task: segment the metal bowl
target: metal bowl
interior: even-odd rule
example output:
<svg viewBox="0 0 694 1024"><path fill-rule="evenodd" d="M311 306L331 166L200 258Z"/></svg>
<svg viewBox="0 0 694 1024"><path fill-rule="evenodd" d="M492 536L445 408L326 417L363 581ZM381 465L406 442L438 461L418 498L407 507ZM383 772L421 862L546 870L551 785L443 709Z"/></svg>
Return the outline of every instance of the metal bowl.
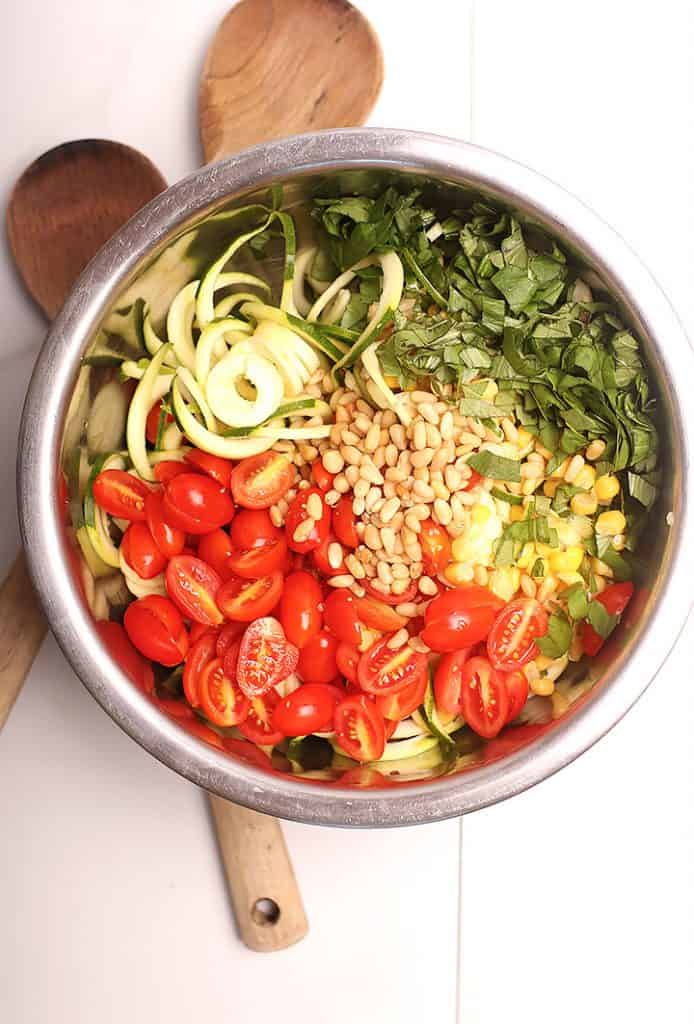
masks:
<svg viewBox="0 0 694 1024"><path fill-rule="evenodd" d="M684 625L694 594L691 579L694 530L690 468L694 442L693 418L685 416L685 391L694 379L694 358L679 320L653 278L619 236L573 196L531 170L497 154L455 140L398 131L370 129L327 132L291 138L257 147L193 174L155 199L108 243L84 272L51 330L35 368L24 410L19 446L19 509L23 539L35 584L58 642L85 685L115 721L151 754L198 785L260 811L306 822L359 827L409 825L466 813L518 793L560 769L593 744L625 714L657 672ZM630 615L593 663L581 665L571 697L579 695L561 717L508 730L497 740L464 753L439 777L401 767L385 788L352 788L336 780L298 780L278 770L269 771L206 745L171 721L131 684L104 650L72 573L74 563L56 502L59 461L67 432L82 429L86 408L73 398L82 357L111 324L113 315L143 296L155 308L165 309L171 297L221 247L225 229L224 211L266 195L270 185L283 184L285 205L293 205L327 182L332 192L406 180L434 191L441 203L459 206L476 194L515 211L516 216L543 229L604 281L644 347L658 399L665 485L643 546L643 571Z"/></svg>

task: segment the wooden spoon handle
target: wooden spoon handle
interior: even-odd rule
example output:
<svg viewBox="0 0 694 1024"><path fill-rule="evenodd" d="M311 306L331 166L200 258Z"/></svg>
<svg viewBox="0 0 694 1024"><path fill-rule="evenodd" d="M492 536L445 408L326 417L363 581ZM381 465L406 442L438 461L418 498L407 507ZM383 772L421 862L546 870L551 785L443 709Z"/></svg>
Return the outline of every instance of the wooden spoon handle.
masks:
<svg viewBox="0 0 694 1024"><path fill-rule="evenodd" d="M233 907L241 938L250 949L260 952L269 952L283 949L297 942L307 934L308 925L299 888L293 871L280 825L276 819L231 803L219 797L210 795L210 802Z"/></svg>
<svg viewBox="0 0 694 1024"><path fill-rule="evenodd" d="M29 575L24 554L20 551L0 590L0 730L3 727L47 631L47 625L42 609L36 596Z"/></svg>

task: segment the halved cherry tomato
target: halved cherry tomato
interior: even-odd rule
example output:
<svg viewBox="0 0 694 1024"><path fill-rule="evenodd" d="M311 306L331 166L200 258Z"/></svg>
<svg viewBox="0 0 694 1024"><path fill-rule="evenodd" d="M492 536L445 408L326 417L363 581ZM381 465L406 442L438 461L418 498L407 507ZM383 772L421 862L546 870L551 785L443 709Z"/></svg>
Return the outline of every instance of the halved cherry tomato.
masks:
<svg viewBox="0 0 694 1024"><path fill-rule="evenodd" d="M231 474L231 491L236 504L248 509L265 509L277 503L287 492L294 482L296 471L291 461L284 455L270 451L244 459L235 466Z"/></svg>
<svg viewBox="0 0 694 1024"><path fill-rule="evenodd" d="M364 585L367 595L375 598L380 602L392 606L413 601L419 592L417 581L413 581L411 585L401 594L385 594L371 584L368 580L364 580Z"/></svg>
<svg viewBox="0 0 694 1024"><path fill-rule="evenodd" d="M121 551L126 562L141 579L150 579L158 575L165 569L167 560L158 547L146 522L136 521L129 526L124 535L121 542Z"/></svg>
<svg viewBox="0 0 694 1024"><path fill-rule="evenodd" d="M189 472L189 468L183 460L164 460L154 465L154 475L159 483L166 485L177 476Z"/></svg>
<svg viewBox="0 0 694 1024"><path fill-rule="evenodd" d="M366 693L378 695L389 693L395 694L404 689L418 676L426 671L427 661L425 656L406 644L394 650L388 646L390 635L379 640L361 656L358 671L358 683Z"/></svg>
<svg viewBox="0 0 694 1024"><path fill-rule="evenodd" d="M223 742L223 748L241 760L254 766L266 769L271 768L271 760L267 754L252 743L244 739L240 739L233 737L224 737Z"/></svg>
<svg viewBox="0 0 694 1024"><path fill-rule="evenodd" d="M99 507L113 516L131 521L145 521L145 500L150 491L146 484L131 474L122 470L108 469L98 474L94 483L93 490L94 500Z"/></svg>
<svg viewBox="0 0 694 1024"><path fill-rule="evenodd" d="M323 465L322 460L318 459L312 466L312 477L317 487L324 492L329 491L332 487L334 475L327 471Z"/></svg>
<svg viewBox="0 0 694 1024"><path fill-rule="evenodd" d="M442 572L447 567L451 560L451 542L447 530L430 518L421 522L419 540L421 545L424 564L426 571L431 575L436 575Z"/></svg>
<svg viewBox="0 0 694 1024"><path fill-rule="evenodd" d="M152 445L156 445L158 436L161 413L162 400L160 398L151 408L146 420L146 438ZM175 420L171 413L167 413L165 419L166 426Z"/></svg>
<svg viewBox="0 0 694 1024"><path fill-rule="evenodd" d="M198 556L213 568L223 581L227 581L234 575L229 564L230 559L233 553L232 543L228 533L220 528L200 537L197 552Z"/></svg>
<svg viewBox="0 0 694 1024"><path fill-rule="evenodd" d="M273 746L281 741L284 737L282 732L274 727L273 722L274 711L280 699L275 690L271 689L260 696L250 697L247 717L239 726L240 732L248 739L257 744L264 746Z"/></svg>
<svg viewBox="0 0 694 1024"><path fill-rule="evenodd" d="M603 591L592 599L599 601L611 616L620 617L629 603L634 593L634 585L630 581L608 585ZM581 640L584 652L590 656L596 655L600 650L605 642L586 620L581 624Z"/></svg>
<svg viewBox="0 0 694 1024"><path fill-rule="evenodd" d="M285 537L281 536L276 540L267 542L245 550L234 551L228 559L228 565L233 574L246 579L256 579L282 569L285 563L288 548Z"/></svg>
<svg viewBox="0 0 694 1024"><path fill-rule="evenodd" d="M425 610L425 628L422 634L422 639L432 650L445 653L469 647L486 638L503 603L497 596L484 587L471 584L440 594L431 601Z"/></svg>
<svg viewBox="0 0 694 1024"><path fill-rule="evenodd" d="M292 573L286 577L280 605L279 617L287 639L300 649L321 631L323 620L323 597L320 585L314 576L304 571Z"/></svg>
<svg viewBox="0 0 694 1024"><path fill-rule="evenodd" d="M118 664L124 673L141 689L150 696L154 691L154 676L151 664L144 658L132 643L125 630L120 624L114 621L100 621L95 624L97 632L112 657Z"/></svg>
<svg viewBox="0 0 694 1024"><path fill-rule="evenodd" d="M329 507L324 501L323 493L317 488L313 487L299 491L290 505L285 521L285 529L288 545L294 551L304 553L315 550L327 537L330 531L330 522L331 512ZM321 506L321 517L313 520L314 524L308 536L301 540L294 540L297 527L303 524L310 518L307 509L307 503L312 496L316 496L320 500Z"/></svg>
<svg viewBox="0 0 694 1024"><path fill-rule="evenodd" d="M325 631L321 631L310 639L300 651L298 663L298 672L303 681L307 683L330 683L338 676L338 670L336 658L338 643L335 637Z"/></svg>
<svg viewBox="0 0 694 1024"><path fill-rule="evenodd" d="M385 719L396 723L409 716L423 703L428 683L428 671L425 670L403 689L396 693L387 693L376 697L376 705Z"/></svg>
<svg viewBox="0 0 694 1024"><path fill-rule="evenodd" d="M325 627L340 641L350 645L359 646L362 631L358 614L358 603L354 595L345 590L336 590L330 594L325 602L324 615Z"/></svg>
<svg viewBox="0 0 694 1024"><path fill-rule="evenodd" d="M234 518L230 528L230 535L232 544L235 549L246 550L270 541L274 541L283 536L282 531L272 523L269 513L263 509L241 509Z"/></svg>
<svg viewBox="0 0 694 1024"><path fill-rule="evenodd" d="M241 641L242 637L239 637L231 643L227 649L223 657L224 671L226 675L235 680L237 679L238 660L240 652Z"/></svg>
<svg viewBox="0 0 694 1024"><path fill-rule="evenodd" d="M224 750L225 746L221 736L212 729L197 718L192 719L194 720L187 721L183 727L190 733L200 739L212 746L218 749Z"/></svg>
<svg viewBox="0 0 694 1024"><path fill-rule="evenodd" d="M185 454L185 461L201 472L205 473L226 490L229 490L232 467L232 463L227 459L197 449L193 449Z"/></svg>
<svg viewBox="0 0 694 1024"><path fill-rule="evenodd" d="M482 478L480 474L474 469L470 466L470 474L465 483L463 489L466 490L470 490L474 488L480 482Z"/></svg>
<svg viewBox="0 0 694 1024"><path fill-rule="evenodd" d="M200 473L184 473L171 480L165 490L164 497L164 509L166 518L175 526L193 535L209 533L228 523L233 517L235 509L229 494L212 478Z"/></svg>
<svg viewBox="0 0 694 1024"><path fill-rule="evenodd" d="M434 698L437 709L445 714L457 715L462 713L462 672L465 664L472 652L472 648L464 648L455 652L446 654L439 661L434 676Z"/></svg>
<svg viewBox="0 0 694 1024"><path fill-rule="evenodd" d="M238 661L237 674L239 684L244 693L253 697L264 693L291 674L295 670L298 660L298 649L286 639L280 623L272 617L264 617L256 620L246 629L241 644Z"/></svg>
<svg viewBox="0 0 694 1024"><path fill-rule="evenodd" d="M189 640L191 646L199 640L204 635L208 633L212 633L216 636L218 632L217 627L213 627L203 623L197 622L192 622L189 632Z"/></svg>
<svg viewBox="0 0 694 1024"><path fill-rule="evenodd" d="M343 574L347 571L345 567L343 559L338 566L333 566L330 562L328 553L331 544L337 543L334 533L330 532L321 542L318 546L310 552L310 558L317 571L324 577L329 578L333 576Z"/></svg>
<svg viewBox="0 0 694 1024"><path fill-rule="evenodd" d="M129 638L135 647L147 658L167 666L174 666L183 661L188 649L189 641L180 612L170 600L159 595L148 595L133 602L127 607L124 617L124 626Z"/></svg>
<svg viewBox="0 0 694 1024"><path fill-rule="evenodd" d="M528 696L529 687L527 678L523 671L513 671L504 676L509 699L509 708L507 718L507 722L513 721L518 715L524 706Z"/></svg>
<svg viewBox="0 0 694 1024"><path fill-rule="evenodd" d="M240 641L241 637L245 630L245 625L240 622L228 622L220 630L217 637L216 650L217 657L224 659L227 652L236 641Z"/></svg>
<svg viewBox="0 0 694 1024"><path fill-rule="evenodd" d="M344 698L344 693L334 686L316 684L303 684L278 703L273 713L273 725L286 736L301 736L332 729L334 711L336 706Z"/></svg>
<svg viewBox="0 0 694 1024"><path fill-rule="evenodd" d="M198 707L200 703L199 684L201 674L203 670L216 656L217 635L215 631L207 631L200 636L190 648L187 654L183 674L183 687L186 698L192 707Z"/></svg>
<svg viewBox="0 0 694 1024"><path fill-rule="evenodd" d="M167 559L182 552L186 541L185 533L168 523L165 518L164 512L163 495L162 491L158 490L150 493L145 500L145 511L147 524L157 546L161 552Z"/></svg>
<svg viewBox="0 0 694 1024"><path fill-rule="evenodd" d="M499 671L509 672L521 667L538 655L539 652L534 640L546 634L548 626L548 617L540 603L532 598L521 598L508 603L495 619L487 640L488 657L493 667Z"/></svg>
<svg viewBox="0 0 694 1024"><path fill-rule="evenodd" d="M334 722L337 742L343 751L354 760L361 762L376 761L382 756L386 741L384 719L377 707L366 695L355 695L343 700L336 708L334 714Z"/></svg>
<svg viewBox="0 0 694 1024"><path fill-rule="evenodd" d="M358 666L360 658L360 654L356 647L343 643L339 643L336 653L336 661L339 672L352 684L357 684L358 674Z"/></svg>
<svg viewBox="0 0 694 1024"><path fill-rule="evenodd" d="M236 621L249 622L267 615L275 608L281 596L283 587L283 577L281 572L275 572L256 580L251 581L233 577L221 586L216 597L217 604L225 617Z"/></svg>
<svg viewBox="0 0 694 1024"><path fill-rule="evenodd" d="M356 612L359 620L368 627L383 632L395 632L407 625L408 619L401 615L391 606L375 597L366 596L356 599Z"/></svg>
<svg viewBox="0 0 694 1024"><path fill-rule="evenodd" d="M495 670L487 659L482 657L473 657L466 662L462 670L462 710L466 723L479 735L487 739L495 737L508 720L509 706L509 696L504 676Z"/></svg>
<svg viewBox="0 0 694 1024"><path fill-rule="evenodd" d="M353 499L349 496L343 495L333 509L332 523L335 534L339 542L348 548L353 549L359 546L360 540L356 528L356 517L353 511Z"/></svg>
<svg viewBox="0 0 694 1024"><path fill-rule="evenodd" d="M220 659L213 659L203 669L199 678L198 689L201 707L205 715L213 724L224 727L239 725L245 720L249 709L249 700L241 691L234 680L225 674L223 663Z"/></svg>
<svg viewBox="0 0 694 1024"><path fill-rule="evenodd" d="M194 556L178 555L170 560L166 570L166 585L168 594L186 618L212 626L220 625L223 620L223 615L216 603L215 598L222 584L221 579L214 569L201 559Z"/></svg>

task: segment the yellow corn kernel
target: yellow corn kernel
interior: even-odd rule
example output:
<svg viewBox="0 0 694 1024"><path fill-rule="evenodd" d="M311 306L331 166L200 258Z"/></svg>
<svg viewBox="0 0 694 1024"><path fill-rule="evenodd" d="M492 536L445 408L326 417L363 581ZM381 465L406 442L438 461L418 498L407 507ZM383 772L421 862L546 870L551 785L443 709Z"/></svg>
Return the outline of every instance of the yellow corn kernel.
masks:
<svg viewBox="0 0 694 1024"><path fill-rule="evenodd" d="M585 465L579 472L573 482L575 486L589 490L595 484L596 478L596 472L594 467L589 465Z"/></svg>
<svg viewBox="0 0 694 1024"><path fill-rule="evenodd" d="M618 478L613 474L604 475L597 479L595 486L596 495L600 503L604 504L608 504L619 494L620 488L620 484Z"/></svg>
<svg viewBox="0 0 694 1024"><path fill-rule="evenodd" d="M581 544L581 534L575 523L567 521L563 519L558 518L550 521L549 525L556 530L560 544L567 548L577 546Z"/></svg>
<svg viewBox="0 0 694 1024"><path fill-rule="evenodd" d="M597 499L594 492L590 492L580 493L573 496L570 503L571 509L574 514L584 516L591 516L597 511Z"/></svg>
<svg viewBox="0 0 694 1024"><path fill-rule="evenodd" d="M582 547L577 545L567 547L565 551L554 551L549 557L549 565L552 572L557 574L572 573L577 572L583 559L584 551Z"/></svg>
<svg viewBox="0 0 694 1024"><path fill-rule="evenodd" d="M535 543L536 551L539 556L544 558L549 559L555 551L555 549L548 545L541 543Z"/></svg>
<svg viewBox="0 0 694 1024"><path fill-rule="evenodd" d="M453 540L451 547L452 554L454 561L463 563L467 549L467 539L464 534Z"/></svg>
<svg viewBox="0 0 694 1024"><path fill-rule="evenodd" d="M494 571L491 575L489 587L495 595L507 602L511 600L517 592L520 585L520 570L514 566L505 566Z"/></svg>
<svg viewBox="0 0 694 1024"><path fill-rule="evenodd" d="M449 583L454 586L462 586L471 582L474 576L474 571L469 565L459 562L452 562L444 571L444 576Z"/></svg>
<svg viewBox="0 0 694 1024"><path fill-rule="evenodd" d="M555 686L554 681L544 676L540 676L537 680L531 680L529 684L531 690L535 695L542 696L551 696L554 691Z"/></svg>
<svg viewBox="0 0 694 1024"><path fill-rule="evenodd" d="M554 498L558 487L562 481L558 478L553 477L544 481L543 488L544 495L550 498Z"/></svg>
<svg viewBox="0 0 694 1024"><path fill-rule="evenodd" d="M511 522L515 522L522 521L525 517L525 510L523 506L513 505L510 510L509 518Z"/></svg>
<svg viewBox="0 0 694 1024"><path fill-rule="evenodd" d="M614 536L623 534L626 527L626 520L622 512L615 510L614 511L604 512L599 515L596 522L596 533L601 536Z"/></svg>
<svg viewBox="0 0 694 1024"><path fill-rule="evenodd" d="M482 504L478 504L471 507L471 523L478 525L482 525L486 523L490 517L491 513L490 509L486 506Z"/></svg>
<svg viewBox="0 0 694 1024"><path fill-rule="evenodd" d="M578 583L583 583L583 576L578 572L561 572L557 577L561 585L560 590Z"/></svg>
<svg viewBox="0 0 694 1024"><path fill-rule="evenodd" d="M527 569L535 562L535 547L533 543L526 543L523 548L516 564L522 569Z"/></svg>
<svg viewBox="0 0 694 1024"><path fill-rule="evenodd" d="M517 447L520 449L527 447L533 440L533 435L528 432L524 427L518 427Z"/></svg>

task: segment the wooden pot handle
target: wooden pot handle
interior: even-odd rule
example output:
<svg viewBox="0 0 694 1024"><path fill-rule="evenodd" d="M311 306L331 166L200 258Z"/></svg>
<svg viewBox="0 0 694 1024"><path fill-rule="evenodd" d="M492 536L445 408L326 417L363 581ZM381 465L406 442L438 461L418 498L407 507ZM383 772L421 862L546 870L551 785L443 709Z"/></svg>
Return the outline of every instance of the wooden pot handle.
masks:
<svg viewBox="0 0 694 1024"><path fill-rule="evenodd" d="M209 799L216 827L218 841L239 932L244 943L256 952L271 952L286 948L299 941L307 934L308 924L299 890L279 822L274 818L242 807L210 794Z"/></svg>
<svg viewBox="0 0 694 1024"><path fill-rule="evenodd" d="M0 590L0 731L5 723L47 631L47 623L29 575L23 550L18 555Z"/></svg>

